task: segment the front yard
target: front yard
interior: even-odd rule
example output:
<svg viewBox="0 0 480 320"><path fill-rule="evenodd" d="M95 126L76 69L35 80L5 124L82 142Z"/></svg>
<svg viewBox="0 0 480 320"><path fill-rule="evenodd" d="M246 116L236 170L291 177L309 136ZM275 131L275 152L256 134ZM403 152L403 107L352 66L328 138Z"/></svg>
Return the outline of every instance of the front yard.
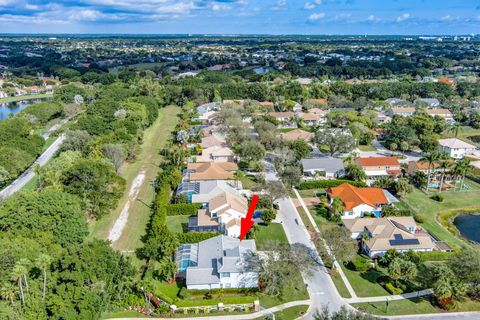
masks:
<svg viewBox="0 0 480 320"><path fill-rule="evenodd" d="M282 225L278 223L271 223L270 225L266 226L262 224L258 224L258 230L255 235L255 239L257 247L257 250L261 251L268 250L271 242L288 243L288 241L284 231Z"/></svg>

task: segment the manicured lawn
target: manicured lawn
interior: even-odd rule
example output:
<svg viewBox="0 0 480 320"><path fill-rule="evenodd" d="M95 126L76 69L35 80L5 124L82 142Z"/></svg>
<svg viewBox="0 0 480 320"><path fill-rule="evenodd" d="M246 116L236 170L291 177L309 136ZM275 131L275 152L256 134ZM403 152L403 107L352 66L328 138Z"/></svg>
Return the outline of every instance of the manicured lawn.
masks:
<svg viewBox="0 0 480 320"><path fill-rule="evenodd" d="M409 299L390 301L389 304L388 309L386 309L386 303L384 302L361 303L357 304L351 304L356 308L362 311L373 314L382 316L389 315L402 315L416 313L414 314L436 313L440 311L439 309L433 306L427 298L421 298L417 299Z"/></svg>
<svg viewBox="0 0 480 320"><path fill-rule="evenodd" d="M288 241L282 225L277 223L272 223L267 226L261 224L257 224L259 228L255 235L255 239L257 247L257 250L268 250L270 246L270 243L274 241L282 243L288 243Z"/></svg>
<svg viewBox="0 0 480 320"><path fill-rule="evenodd" d="M414 191L406 196L403 200L408 206L417 212L423 213L426 217L426 221L420 224L437 237L455 247L464 247L468 246L464 241L456 237L445 228L436 220L438 214L451 210L460 210L462 209L469 210L478 208L480 212L480 204L473 199L480 199L480 190L476 189L477 185L469 180L468 184L471 185L471 189L462 191L453 191L441 192L444 198L444 202L438 202L429 198L429 196L419 189L414 189Z"/></svg>
<svg viewBox="0 0 480 320"><path fill-rule="evenodd" d="M370 145L358 145L358 149L360 149L362 151L377 151L377 150L374 146Z"/></svg>
<svg viewBox="0 0 480 320"><path fill-rule="evenodd" d="M11 97L4 98L0 98L0 103L6 103L19 101L23 101L35 99L39 99L44 98L53 97L53 94L36 94L32 95L28 95Z"/></svg>
<svg viewBox="0 0 480 320"><path fill-rule="evenodd" d="M250 189L250 190L256 187L257 186L257 182L253 179L255 178L250 176L245 176L238 180L240 180L244 189Z"/></svg>
<svg viewBox="0 0 480 320"><path fill-rule="evenodd" d="M178 215L176 216L167 216L167 226L170 231L175 232L184 232L184 227L186 228L188 225L189 216L185 215Z"/></svg>
<svg viewBox="0 0 480 320"><path fill-rule="evenodd" d="M295 284L293 288L288 288L282 296L276 297L269 296L265 295L260 295L260 303L262 307L268 308L285 303L291 301L301 300L305 300L310 299L305 285L301 276L299 270L294 276L291 282Z"/></svg>
<svg viewBox="0 0 480 320"><path fill-rule="evenodd" d="M133 181L142 170L145 172L145 177L140 187L136 200L130 203L128 220L120 238L111 246L118 250L134 250L142 245L141 241L141 237L144 233L151 214L151 210L150 206L154 198L155 194L153 187L150 183L155 179L158 172L161 161L161 157L159 151L167 142L178 120L177 115L181 108L174 106L170 106L160 110L159 116L152 126L145 131L143 142L141 149L136 161L124 164L121 169L120 174L127 182L124 194L120 200L116 209L110 214L97 221L90 223L90 232L89 239L95 238L104 239L108 238L109 232L117 219L128 200L128 195Z"/></svg>
<svg viewBox="0 0 480 320"><path fill-rule="evenodd" d="M381 316L390 315L404 315L413 313L418 314L435 313L446 312L433 305L432 305L428 297L423 298L398 300L389 302L388 311L387 311L385 302L361 303L357 304L353 304L354 307L366 312ZM458 309L452 311L464 312L480 310L480 302L467 299L466 300L458 303Z"/></svg>
<svg viewBox="0 0 480 320"><path fill-rule="evenodd" d="M275 318L275 319L280 320L292 320L296 319L300 317L307 312L308 308L308 306L294 306L275 313L274 312ZM265 319L265 316L264 316L257 318L252 319L254 320L261 320Z"/></svg>
<svg viewBox="0 0 480 320"><path fill-rule="evenodd" d="M331 278L339 293L341 297L346 298L351 298L351 296L343 280L339 274L335 274L337 275L331 275Z"/></svg>
<svg viewBox="0 0 480 320"><path fill-rule="evenodd" d="M361 272L354 271L350 270L344 266L340 263L342 268L354 290L359 297L363 297L384 296L389 294L385 289L376 282L377 278L383 274L379 272L372 270Z"/></svg>

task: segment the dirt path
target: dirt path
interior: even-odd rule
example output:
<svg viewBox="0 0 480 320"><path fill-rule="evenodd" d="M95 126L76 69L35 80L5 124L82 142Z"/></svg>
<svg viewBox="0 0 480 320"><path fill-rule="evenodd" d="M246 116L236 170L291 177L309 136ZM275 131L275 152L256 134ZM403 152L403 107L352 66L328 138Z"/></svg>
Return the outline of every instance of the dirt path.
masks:
<svg viewBox="0 0 480 320"><path fill-rule="evenodd" d="M124 252L131 252L142 245L141 238L144 234L148 222L151 214L151 210L150 206L154 198L155 194L152 184L156 177L160 168L161 157L159 152L166 144L177 122L177 115L181 108L174 106L170 106L161 110L158 118L152 126L145 131L143 142L136 161L132 163L125 163L120 170L120 174L126 181L126 191L120 200L116 209L112 211L110 215L106 216L101 219L90 224L90 239L95 238L110 240L114 249Z"/></svg>

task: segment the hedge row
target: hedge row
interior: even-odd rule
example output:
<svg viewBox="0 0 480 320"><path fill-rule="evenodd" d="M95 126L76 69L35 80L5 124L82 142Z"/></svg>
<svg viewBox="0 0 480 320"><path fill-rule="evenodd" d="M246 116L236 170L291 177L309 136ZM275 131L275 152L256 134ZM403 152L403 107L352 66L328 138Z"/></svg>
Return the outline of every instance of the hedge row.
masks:
<svg viewBox="0 0 480 320"><path fill-rule="evenodd" d="M434 251L430 252L418 252L416 253L418 257L419 257L421 262L432 261L444 261L449 259L456 253L454 252L447 252Z"/></svg>
<svg viewBox="0 0 480 320"><path fill-rule="evenodd" d="M365 183L361 181L343 180L313 180L309 181L305 181L300 183L299 188L301 190L310 189L335 187L344 183L348 183L354 186L359 187L365 187L366 185Z"/></svg>
<svg viewBox="0 0 480 320"><path fill-rule="evenodd" d="M168 216L185 215L195 215L197 212L202 206L202 204L196 203L180 203L178 204L171 204L166 206L166 213Z"/></svg>
<svg viewBox="0 0 480 320"><path fill-rule="evenodd" d="M197 243L219 235L219 233L217 232L191 232L187 233L174 233L181 245L182 244Z"/></svg>

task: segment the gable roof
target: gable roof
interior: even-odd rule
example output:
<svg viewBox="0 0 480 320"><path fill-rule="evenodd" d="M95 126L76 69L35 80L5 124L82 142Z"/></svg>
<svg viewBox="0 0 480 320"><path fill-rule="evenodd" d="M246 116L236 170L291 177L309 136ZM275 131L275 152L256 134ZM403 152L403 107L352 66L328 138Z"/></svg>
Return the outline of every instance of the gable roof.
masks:
<svg viewBox="0 0 480 320"><path fill-rule="evenodd" d="M347 183L340 184L341 185L327 189L327 193L332 197L339 197L343 201L345 210L351 210L359 205L366 204L374 208L375 208L380 204L388 204L390 203L385 194L381 188L371 188L373 187L358 188Z"/></svg>
<svg viewBox="0 0 480 320"><path fill-rule="evenodd" d="M203 163L187 163L187 169L195 171L189 174L190 181L201 180L223 180L234 179L234 173L238 168L237 163L227 162L216 163L214 162L207 162Z"/></svg>
<svg viewBox="0 0 480 320"><path fill-rule="evenodd" d="M207 148L215 146L219 146L222 147L226 146L226 141L224 138L216 136L217 135L208 135L210 136L203 137L201 141L200 146L203 148Z"/></svg>
<svg viewBox="0 0 480 320"><path fill-rule="evenodd" d="M291 118L295 116L295 113L293 112L269 112L268 115L272 116L278 119L279 118Z"/></svg>
<svg viewBox="0 0 480 320"><path fill-rule="evenodd" d="M246 215L247 211L248 205L247 199L239 195L228 192L222 192L210 200L208 205L210 211L215 211L222 207L220 214L229 209L232 209L238 212L243 213Z"/></svg>
<svg viewBox="0 0 480 320"><path fill-rule="evenodd" d="M476 146L472 145L461 140L456 138L448 138L446 139L439 139L439 143L441 146L453 149L460 149L458 148L467 149L476 149Z"/></svg>
<svg viewBox="0 0 480 320"><path fill-rule="evenodd" d="M254 240L241 240L221 235L199 242L196 259L196 266L191 266L186 269L186 281L187 285L211 284L220 282L219 272L227 272L238 273L247 271L252 272L257 271L248 265L247 259L256 251L256 245Z"/></svg>
<svg viewBox="0 0 480 320"><path fill-rule="evenodd" d="M314 134L300 129L296 129L283 133L281 133L281 138L282 138L287 141L293 141L297 139L301 139L306 141L308 142L313 138Z"/></svg>
<svg viewBox="0 0 480 320"><path fill-rule="evenodd" d="M356 162L361 166L363 167L374 166L400 166L400 164L396 156L392 156L388 157L360 157L356 158Z"/></svg>
<svg viewBox="0 0 480 320"><path fill-rule="evenodd" d="M333 157L323 157L325 158L304 159L300 160L304 170L323 170L327 172L336 172L340 170L344 170L343 160Z"/></svg>
<svg viewBox="0 0 480 320"><path fill-rule="evenodd" d="M426 249L433 249L435 246L429 234L425 232L421 228L417 226L412 216L405 216L403 217L373 218L366 218L346 219L342 220L346 228L353 233L359 233L365 231L369 232L373 237L364 241L370 250L384 251L390 249L404 250L425 248ZM409 227L414 229L409 231Z"/></svg>

